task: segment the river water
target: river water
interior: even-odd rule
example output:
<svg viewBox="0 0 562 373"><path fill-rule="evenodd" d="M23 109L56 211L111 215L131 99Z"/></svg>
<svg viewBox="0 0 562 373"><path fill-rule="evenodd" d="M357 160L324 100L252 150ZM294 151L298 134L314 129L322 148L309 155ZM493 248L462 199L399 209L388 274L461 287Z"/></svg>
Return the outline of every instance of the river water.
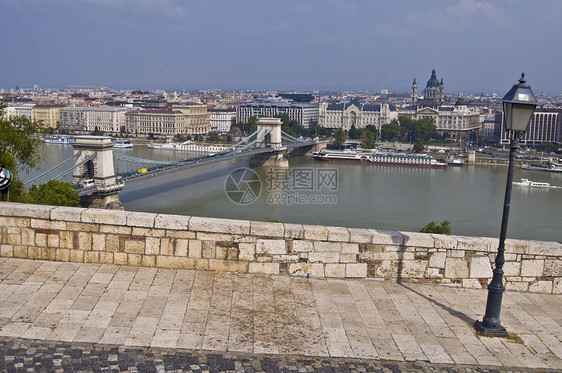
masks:
<svg viewBox="0 0 562 373"><path fill-rule="evenodd" d="M261 167L250 169L248 158L222 162L127 184L120 194L120 199L126 210L185 215L253 220L409 231L417 231L431 221L450 220L453 234L478 236L499 237L507 170L506 166L469 166L441 169L325 162L314 161L310 156L290 158L288 170ZM507 238L562 241L562 189L524 188L513 186ZM116 149L114 151L145 159L176 160L198 155L181 152L149 149L145 146L136 146L132 149ZM562 187L562 173L523 170L515 166L514 182L524 178ZM41 170L46 170L72 155L72 147L67 145L46 145ZM23 180L29 179L39 171L20 173ZM125 166L117 162L118 172L125 171ZM238 190L247 192L242 199Z"/></svg>

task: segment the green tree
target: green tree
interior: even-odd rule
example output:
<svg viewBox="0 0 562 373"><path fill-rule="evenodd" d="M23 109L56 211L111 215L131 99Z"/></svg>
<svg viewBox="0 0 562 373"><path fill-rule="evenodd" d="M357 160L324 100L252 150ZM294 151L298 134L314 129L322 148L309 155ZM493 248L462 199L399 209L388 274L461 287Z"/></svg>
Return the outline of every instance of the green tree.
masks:
<svg viewBox="0 0 562 373"><path fill-rule="evenodd" d="M214 132L210 134L208 138L208 141L217 143L218 142L222 142L222 138L218 133Z"/></svg>
<svg viewBox="0 0 562 373"><path fill-rule="evenodd" d="M353 123L349 131L348 132L348 137L351 139L360 139L362 134L362 131L358 130L354 124Z"/></svg>
<svg viewBox="0 0 562 373"><path fill-rule="evenodd" d="M400 126L396 120L394 120L389 123L382 125L381 130L381 138L384 140L390 140L397 139L400 135Z"/></svg>
<svg viewBox="0 0 562 373"><path fill-rule="evenodd" d="M4 105L0 103L0 163L8 167L13 174L13 178L10 189L10 201L17 202L30 202L30 200L23 183L18 176L19 165L33 169L39 163L42 147L42 142L39 135L45 132L41 123L30 120L24 116L4 118Z"/></svg>
<svg viewBox="0 0 562 373"><path fill-rule="evenodd" d="M362 148L367 149L371 149L375 148L376 144L375 136L372 131L367 130L363 130L362 133L361 138L361 142Z"/></svg>
<svg viewBox="0 0 562 373"><path fill-rule="evenodd" d="M444 234L449 235L451 234L451 230L450 223L448 220L444 220L443 222L439 224L433 221L429 223L421 229L420 230L419 232L425 233L429 233Z"/></svg>
<svg viewBox="0 0 562 373"><path fill-rule="evenodd" d="M46 183L38 185L40 186L33 185L30 189L29 193L34 203L44 205L65 206L78 207L80 202L78 191L73 188L69 182L61 182L57 180L50 180Z"/></svg>
<svg viewBox="0 0 562 373"><path fill-rule="evenodd" d="M423 143L421 141L417 141L413 146L413 150L417 153L423 152L425 147Z"/></svg>
<svg viewBox="0 0 562 373"><path fill-rule="evenodd" d="M103 136L104 134L104 132L100 130L98 126L95 126L94 130L91 133L91 135L96 136Z"/></svg>
<svg viewBox="0 0 562 373"><path fill-rule="evenodd" d="M334 136L334 140L333 144L336 148L341 149L345 143L347 139L346 135L342 128L338 128L335 132Z"/></svg>
<svg viewBox="0 0 562 373"><path fill-rule="evenodd" d="M559 147L556 143L550 142L546 143L543 143L537 146L537 151L542 152L553 152L557 153L559 151Z"/></svg>

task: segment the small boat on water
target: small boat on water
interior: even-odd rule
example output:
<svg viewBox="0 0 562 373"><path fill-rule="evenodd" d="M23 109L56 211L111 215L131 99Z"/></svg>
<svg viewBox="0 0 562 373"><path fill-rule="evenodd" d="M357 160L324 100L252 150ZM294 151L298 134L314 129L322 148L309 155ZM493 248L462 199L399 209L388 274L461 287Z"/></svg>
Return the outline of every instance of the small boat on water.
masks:
<svg viewBox="0 0 562 373"><path fill-rule="evenodd" d="M521 181L519 182L512 182L512 184L516 186L529 187L548 188L554 188L549 183L543 182L535 182L528 179L521 179Z"/></svg>
<svg viewBox="0 0 562 373"><path fill-rule="evenodd" d="M461 167L464 165L464 161L461 159L455 158L451 156L447 161L447 164L450 166L454 166Z"/></svg>
<svg viewBox="0 0 562 373"><path fill-rule="evenodd" d="M114 142L113 140L114 148L133 148L133 143L129 140L115 140Z"/></svg>
<svg viewBox="0 0 562 373"><path fill-rule="evenodd" d="M549 163L551 164L542 165L538 165L522 164L522 169L529 170L543 171L554 172L562 172L562 166L558 165L559 164Z"/></svg>

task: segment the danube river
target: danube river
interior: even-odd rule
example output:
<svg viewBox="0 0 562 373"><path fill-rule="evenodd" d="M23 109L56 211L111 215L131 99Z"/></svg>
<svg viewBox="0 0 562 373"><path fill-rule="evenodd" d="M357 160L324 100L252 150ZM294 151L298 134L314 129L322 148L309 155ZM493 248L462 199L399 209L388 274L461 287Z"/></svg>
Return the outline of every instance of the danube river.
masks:
<svg viewBox="0 0 562 373"><path fill-rule="evenodd" d="M120 194L120 199L126 210L185 215L253 220L411 231L417 231L431 221L451 221L452 234L495 237L499 234L507 170L506 166L468 166L443 169L319 162L304 156L290 159L288 170L263 168L255 168L248 171L249 164L247 159L222 162L128 184ZM562 241L562 189L527 188L513 186L507 238ZM114 151L145 159L172 160L187 158L188 153L149 149L145 146L136 146L132 149L118 149ZM562 173L523 170L515 167L514 181L526 178L562 187ZM42 170L46 170L72 155L72 147L67 145L46 145ZM34 176L35 172L20 174L24 180ZM124 165L117 164L118 171L124 171ZM233 193L233 187L247 194Z"/></svg>

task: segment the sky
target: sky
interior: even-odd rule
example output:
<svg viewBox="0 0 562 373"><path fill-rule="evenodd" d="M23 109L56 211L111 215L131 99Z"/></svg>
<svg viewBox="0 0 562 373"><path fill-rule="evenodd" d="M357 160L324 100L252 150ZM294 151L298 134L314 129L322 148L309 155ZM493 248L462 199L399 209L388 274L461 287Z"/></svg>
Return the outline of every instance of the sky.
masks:
<svg viewBox="0 0 562 373"><path fill-rule="evenodd" d="M0 88L31 87L35 84L43 88L68 88L72 86L109 86L116 89L221 90L275 90L309 92L315 90L379 92L382 88L399 93L409 93L415 77L421 91L434 69L444 81L446 93L490 93L505 94L524 72L535 94L562 94L562 0L422 0L69 0L0 0Z"/></svg>

